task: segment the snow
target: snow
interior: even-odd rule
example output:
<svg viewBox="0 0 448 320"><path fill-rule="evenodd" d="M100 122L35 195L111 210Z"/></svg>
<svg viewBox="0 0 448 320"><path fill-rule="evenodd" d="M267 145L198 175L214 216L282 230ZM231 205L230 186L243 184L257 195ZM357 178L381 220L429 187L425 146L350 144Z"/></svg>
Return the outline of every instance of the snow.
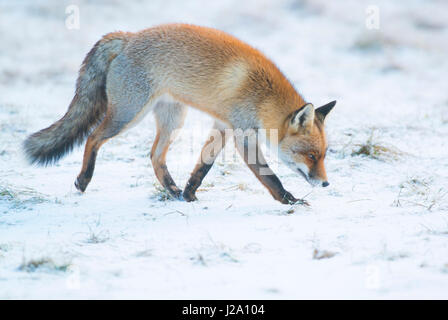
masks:
<svg viewBox="0 0 448 320"><path fill-rule="evenodd" d="M368 1L292 1L157 1L0 1L0 231L0 299L66 298L239 299L353 298L357 299L448 298L448 155L447 151L448 119L447 62L448 44L447 4L444 0L375 1L380 14L379 30L368 30L365 23ZM154 119L149 115L136 127L107 143L100 151L94 176L85 194L76 191L73 182L81 167L82 147L53 167L39 168L26 165L20 146L26 136L49 125L64 114L72 97L78 69L85 54L103 34L117 30L135 31L164 22L185 22L215 27L231 33L261 50L275 62L305 97L316 105L339 100L327 123L330 150L326 162L330 184L328 188L313 188L274 158L269 159L286 188L297 197L306 197L312 207L282 205L275 201L235 154L231 143L207 176L194 203L159 200L163 195L150 165L149 154L155 132ZM185 185L213 121L205 115L190 109L183 134L173 143L168 158L168 167L179 187ZM384 146L391 152L378 158L352 154L371 138L372 144ZM73 3L80 8L80 29L67 30L65 7Z"/></svg>

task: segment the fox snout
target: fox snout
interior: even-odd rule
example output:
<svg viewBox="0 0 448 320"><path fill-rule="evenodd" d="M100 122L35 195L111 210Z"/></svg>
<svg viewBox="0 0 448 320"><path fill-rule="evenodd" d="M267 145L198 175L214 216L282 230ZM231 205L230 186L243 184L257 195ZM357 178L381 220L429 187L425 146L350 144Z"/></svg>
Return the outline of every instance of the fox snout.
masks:
<svg viewBox="0 0 448 320"><path fill-rule="evenodd" d="M330 183L326 180L323 181L318 179L314 179L310 178L308 181L313 187L315 186L319 186L319 185L323 187L326 187L330 185Z"/></svg>
<svg viewBox="0 0 448 320"><path fill-rule="evenodd" d="M330 185L330 184L327 180L323 180L314 178L310 178L308 181L313 187L315 186L319 186L326 187Z"/></svg>
<svg viewBox="0 0 448 320"><path fill-rule="evenodd" d="M326 173L325 168L323 165L323 161L320 161L310 172L309 177L312 182L309 182L314 186L322 185L320 186L325 187L329 186L329 184Z"/></svg>
<svg viewBox="0 0 448 320"><path fill-rule="evenodd" d="M319 186L319 185L323 187L326 187L330 185L330 184L327 180L323 181L319 180L314 180L316 181L314 185L313 183L313 186Z"/></svg>

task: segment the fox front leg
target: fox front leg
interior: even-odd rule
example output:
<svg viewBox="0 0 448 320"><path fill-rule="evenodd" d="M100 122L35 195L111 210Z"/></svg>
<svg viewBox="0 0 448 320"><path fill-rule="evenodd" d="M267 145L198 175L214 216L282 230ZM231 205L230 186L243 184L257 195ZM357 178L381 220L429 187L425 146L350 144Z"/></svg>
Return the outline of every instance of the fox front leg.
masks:
<svg viewBox="0 0 448 320"><path fill-rule="evenodd" d="M308 205L306 201L301 199L297 199L289 192L285 190L280 180L269 167L262 153L258 143L255 138L249 137L235 137L235 143L238 151L251 171L252 171L261 183L266 187L273 197L276 200L284 204L293 204L298 203Z"/></svg>

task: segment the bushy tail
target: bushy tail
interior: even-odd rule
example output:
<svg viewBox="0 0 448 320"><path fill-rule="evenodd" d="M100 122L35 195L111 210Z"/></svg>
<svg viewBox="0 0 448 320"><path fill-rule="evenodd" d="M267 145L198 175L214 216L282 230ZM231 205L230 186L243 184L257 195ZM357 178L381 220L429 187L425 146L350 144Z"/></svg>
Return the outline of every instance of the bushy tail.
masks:
<svg viewBox="0 0 448 320"><path fill-rule="evenodd" d="M107 108L107 100L105 88L107 71L111 62L121 51L126 41L126 33L117 32L108 34L98 41L86 56L80 69L76 85L76 92L66 114L59 120L47 128L30 135L24 142L23 147L29 162L44 165L52 164L56 162L67 153L71 151L75 145L82 143L90 132L103 118Z"/></svg>

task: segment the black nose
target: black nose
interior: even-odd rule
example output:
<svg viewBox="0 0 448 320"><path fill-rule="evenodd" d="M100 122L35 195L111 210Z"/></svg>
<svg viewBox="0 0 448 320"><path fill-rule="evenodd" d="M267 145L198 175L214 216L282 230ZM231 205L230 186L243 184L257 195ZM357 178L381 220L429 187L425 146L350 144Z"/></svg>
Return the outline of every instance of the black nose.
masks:
<svg viewBox="0 0 448 320"><path fill-rule="evenodd" d="M324 181L322 184L323 187L325 187L329 186L329 182L328 181Z"/></svg>

